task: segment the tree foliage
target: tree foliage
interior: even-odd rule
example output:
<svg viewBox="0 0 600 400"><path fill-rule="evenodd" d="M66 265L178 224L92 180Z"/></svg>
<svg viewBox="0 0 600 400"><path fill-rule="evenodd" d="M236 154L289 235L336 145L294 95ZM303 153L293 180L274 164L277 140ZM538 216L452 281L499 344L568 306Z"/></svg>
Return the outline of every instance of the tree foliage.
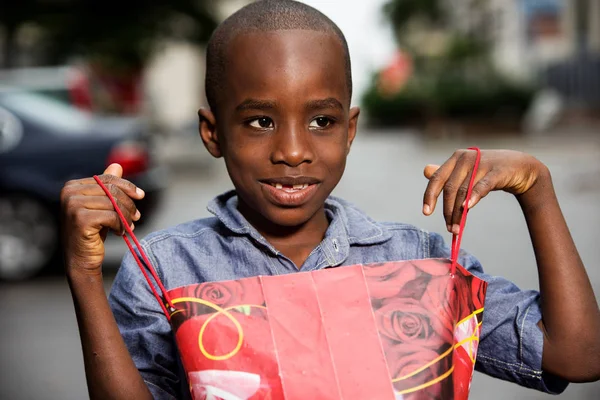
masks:
<svg viewBox="0 0 600 400"><path fill-rule="evenodd" d="M437 25L446 23L446 16L441 0L391 0L385 4L383 10L386 17L395 29L397 37L400 38L411 23L416 20L429 25Z"/></svg>
<svg viewBox="0 0 600 400"><path fill-rule="evenodd" d="M22 0L16 1L2 0L4 4L0 13L0 22L5 32L5 63L10 63L11 54L14 50L13 40L18 29L26 23L33 23L42 29L47 54L51 61L57 63L75 55L96 59L114 68L138 68L146 63L163 38L177 38L199 43L206 42L217 23L212 6L215 2L208 0L117 0Z"/></svg>

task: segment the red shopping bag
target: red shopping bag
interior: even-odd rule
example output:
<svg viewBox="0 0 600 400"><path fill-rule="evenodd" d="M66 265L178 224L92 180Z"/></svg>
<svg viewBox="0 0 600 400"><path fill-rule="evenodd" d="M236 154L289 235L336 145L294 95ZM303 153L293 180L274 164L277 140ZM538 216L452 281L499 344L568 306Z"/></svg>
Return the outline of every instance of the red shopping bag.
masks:
<svg viewBox="0 0 600 400"><path fill-rule="evenodd" d="M467 399L477 351L487 283L474 276L457 263L461 234L453 237L451 259L430 259L388 262L342 267L278 276L260 276L230 281L210 282L167 290L163 286L132 232L127 231L138 247L143 263L125 235L126 241L172 326L193 399L235 400L356 399ZM467 199L469 199L479 159L479 150ZM159 288L154 287L145 269L150 271ZM462 234L466 219L465 211L460 225Z"/></svg>

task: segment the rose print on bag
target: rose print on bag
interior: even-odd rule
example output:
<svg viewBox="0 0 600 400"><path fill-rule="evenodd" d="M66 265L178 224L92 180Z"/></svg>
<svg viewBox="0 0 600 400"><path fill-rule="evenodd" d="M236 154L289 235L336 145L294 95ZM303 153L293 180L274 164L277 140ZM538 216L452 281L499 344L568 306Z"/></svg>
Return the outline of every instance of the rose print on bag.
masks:
<svg viewBox="0 0 600 400"><path fill-rule="evenodd" d="M473 369L479 334L478 316L483 306L486 284L479 279L475 279L461 267L454 276L449 275L449 261L433 259L419 261L364 265L364 272L374 314L392 381L397 394L402 395L404 399L419 398L451 398L454 384L460 384L455 398L468 395L468 386L463 383L470 380Z"/></svg>
<svg viewBox="0 0 600 400"><path fill-rule="evenodd" d="M403 395L404 399L441 398L452 393L452 381L444 378L451 369L451 359L447 357L443 358L439 358L439 353L433 350L416 345L404 344L391 347L386 350L386 357L391 375L397 377L392 380L395 389L398 393ZM419 390L413 390L421 386L425 383L432 382L432 384L426 386Z"/></svg>
<svg viewBox="0 0 600 400"><path fill-rule="evenodd" d="M382 263L333 269L326 272L331 277L326 280L321 276L298 292L300 283L293 276L268 278L273 282L281 278L278 295L265 299L263 284L260 277L187 286L170 291L176 310L170 315L185 371L191 371L188 377L194 399L210 400L292 400L310 398L333 400L342 396L335 387L337 380L335 376L351 366L354 352L343 354L344 363L332 368L322 364L312 370L292 367L309 359L318 359L325 363L335 363L329 336L333 330L343 335L352 335L351 326L329 326L336 313L351 313L356 304L338 301L350 276L362 282L354 288L363 287L371 322L360 319L361 323L371 323L374 337L381 352L382 373L389 373L387 390L391 400L447 399L467 400L477 349L486 285L458 265L455 275L450 274L450 261L438 259ZM287 290L297 291L296 301L280 303ZM361 365L359 360L352 369L360 368L369 382L368 372L372 366ZM312 327L293 324L295 318L308 318ZM340 274L339 282L334 276L345 270L355 268L356 274ZM318 291L319 281L330 285L326 291ZM305 282L310 282L312 272L301 273ZM305 383L290 389L289 384L307 379ZM380 392L371 398L388 399ZM313 354L318 346L325 355ZM309 313L309 304L319 304ZM269 308L270 300L279 306ZM286 329L287 324L295 325L294 329ZM326 303L328 308L316 313ZM309 387L312 394L306 397Z"/></svg>
<svg viewBox="0 0 600 400"><path fill-rule="evenodd" d="M437 322L432 323L431 319L438 319L430 314L429 310L421 305L417 300L410 298L404 298L388 302L382 307L375 311L375 315L379 331L383 341L386 338L391 346L398 344L417 344L425 348L436 349L449 342L439 335L433 327Z"/></svg>
<svg viewBox="0 0 600 400"><path fill-rule="evenodd" d="M210 282L202 284L188 286L174 290L180 298L192 298L201 300L204 302L192 301L185 301L178 304L176 313L172 317L171 323L176 330L188 317L196 315L211 314L218 310L215 307L222 309L231 309L248 315L252 314L264 317L264 299L259 281L255 278L249 278L244 280L232 281Z"/></svg>
<svg viewBox="0 0 600 400"><path fill-rule="evenodd" d="M237 301L242 292L241 283L236 281L231 281L229 282L211 282L201 286L198 286L196 292L196 297L206 300L218 306L223 307L229 306L232 299Z"/></svg>

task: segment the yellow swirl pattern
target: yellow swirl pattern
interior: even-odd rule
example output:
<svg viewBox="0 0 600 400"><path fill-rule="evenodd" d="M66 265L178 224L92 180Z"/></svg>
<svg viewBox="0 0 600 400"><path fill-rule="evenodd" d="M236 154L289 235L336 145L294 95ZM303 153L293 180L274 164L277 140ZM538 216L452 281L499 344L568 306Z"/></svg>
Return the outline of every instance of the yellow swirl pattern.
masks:
<svg viewBox="0 0 600 400"><path fill-rule="evenodd" d="M469 349L468 354L470 359L474 365L475 361L473 343L479 341L478 331L471 336L466 338L452 346L446 351L433 360L406 375L392 379L392 384L409 378L421 372L432 365L440 361L452 353L456 349L466 343L469 343ZM443 374L429 381L417 386L399 391L395 392L398 394L402 394L411 393L425 388L435 384L441 381L450 375L454 369L454 365L450 369ZM483 308L475 310L475 311L455 324L455 327L483 312ZM481 321L477 323L478 329L481 325Z"/></svg>
<svg viewBox="0 0 600 400"><path fill-rule="evenodd" d="M185 302L191 302L203 304L215 310L215 312L202 324L198 338L199 348L202 354L208 359L215 361L221 361L226 360L236 355L242 347L244 335L243 329L238 320L229 312L230 310L242 307L253 307L266 309L266 307L259 305L238 305L222 308L215 304L208 301L192 297L181 297L183 298L172 299L172 303L175 304ZM215 318L221 314L228 318L234 325L238 334L238 341L234 349L228 353L220 356L211 354L207 351L204 345L203 340L204 333L208 324ZM173 315L184 310L178 310L170 315Z"/></svg>
<svg viewBox="0 0 600 400"><path fill-rule="evenodd" d="M198 339L199 347L202 354L208 359L215 361L219 361L226 360L236 355L242 347L244 335L243 328L239 322L229 311L233 309L244 307L250 307L266 309L266 307L261 305L237 305L223 308L211 302L193 297L182 297L171 300L173 304L188 302L199 303L214 309L215 313L206 320L201 327ZM221 314L228 318L234 325L238 333L238 341L234 349L228 353L220 356L211 354L204 348L203 336L207 326L212 320ZM409 378L417 374L451 354L453 350L461 346L465 343L469 342L469 357L474 364L476 360L473 354L473 341L479 341L479 336L474 334L457 343L439 356L433 360L406 375L391 380L393 384ZM417 386L395 392L398 394L405 394L414 392L431 386L445 379L453 373L454 365L450 369L443 374L429 381ZM455 327L483 312L482 308L475 311L455 324ZM171 316L183 311L184 310L175 310ZM478 322L477 326L480 327L482 323Z"/></svg>

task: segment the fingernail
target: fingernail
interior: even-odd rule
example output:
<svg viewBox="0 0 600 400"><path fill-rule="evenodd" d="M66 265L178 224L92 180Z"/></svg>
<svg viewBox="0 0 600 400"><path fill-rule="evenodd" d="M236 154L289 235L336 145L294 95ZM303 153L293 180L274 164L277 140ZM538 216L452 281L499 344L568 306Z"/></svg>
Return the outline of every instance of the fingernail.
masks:
<svg viewBox="0 0 600 400"><path fill-rule="evenodd" d="M134 215L135 220L138 220L141 216L141 214L139 210L136 210L135 217Z"/></svg>
<svg viewBox="0 0 600 400"><path fill-rule="evenodd" d="M452 232L452 227L449 223L447 226L447 228L448 232Z"/></svg>
<svg viewBox="0 0 600 400"><path fill-rule="evenodd" d="M460 226L458 224L454 224L452 227L452 233L457 234L460 232Z"/></svg>
<svg viewBox="0 0 600 400"><path fill-rule="evenodd" d="M467 201L466 200L462 203L462 207L463 209L466 208L467 204Z"/></svg>
<svg viewBox="0 0 600 400"><path fill-rule="evenodd" d="M429 205L427 204L425 204L423 208L423 213L427 215L429 214L431 210Z"/></svg>
<svg viewBox="0 0 600 400"><path fill-rule="evenodd" d="M131 231L133 231L135 228L135 226L133 222L130 226Z"/></svg>
<svg viewBox="0 0 600 400"><path fill-rule="evenodd" d="M471 207L473 207L474 203L474 199L470 199L468 205L469 210Z"/></svg>
<svg viewBox="0 0 600 400"><path fill-rule="evenodd" d="M140 188L136 188L136 194L140 196L146 195L145 194L145 192Z"/></svg>

